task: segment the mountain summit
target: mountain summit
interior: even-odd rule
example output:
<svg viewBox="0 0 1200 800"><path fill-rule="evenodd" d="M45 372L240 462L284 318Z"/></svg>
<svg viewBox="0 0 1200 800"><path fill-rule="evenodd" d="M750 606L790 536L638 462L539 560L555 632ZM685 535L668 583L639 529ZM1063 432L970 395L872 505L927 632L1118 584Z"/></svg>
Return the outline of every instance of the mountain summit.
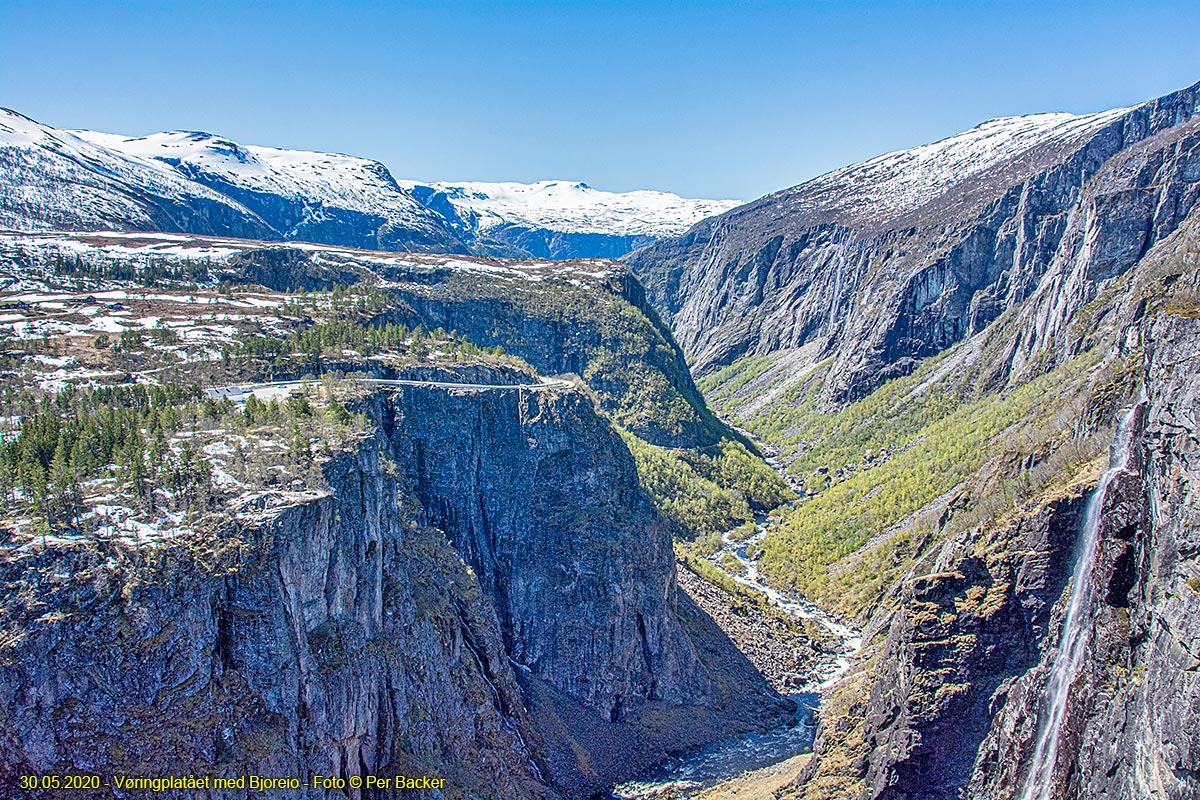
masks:
<svg viewBox="0 0 1200 800"><path fill-rule="evenodd" d="M737 205L734 201L689 200L664 192L604 193L579 182L545 181L534 183L426 183L396 180L381 162L345 155L244 145L208 132L172 131L140 137L48 127L8 109L0 114L0 227L21 230L138 230L233 236L276 241L302 241L379 250L565 258L618 256L667 236L676 235L704 217Z"/></svg>
<svg viewBox="0 0 1200 800"><path fill-rule="evenodd" d="M1062 305L1042 309L1036 329L1007 356L1015 368L1058 333L1071 313L1094 297L1102 278L1121 274L1178 225L1197 198L1195 143L1200 84L1139 105L1082 116L1056 113L993 120L939 142L889 154L815 178L698 223L682 236L644 248L628 259L700 375L743 358L805 348L804 364L835 358L822 395L826 402L839 404L861 398L890 378L909 373L922 360L973 334L1053 280L1078 282L1078 292Z"/></svg>

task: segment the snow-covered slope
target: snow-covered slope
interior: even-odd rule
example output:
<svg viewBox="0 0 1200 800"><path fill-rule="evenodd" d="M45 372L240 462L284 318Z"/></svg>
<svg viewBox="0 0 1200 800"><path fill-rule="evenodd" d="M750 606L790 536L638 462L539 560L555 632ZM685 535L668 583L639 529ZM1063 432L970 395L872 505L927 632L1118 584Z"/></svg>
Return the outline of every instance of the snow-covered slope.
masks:
<svg viewBox="0 0 1200 800"><path fill-rule="evenodd" d="M0 228L27 230L151 230L318 243L394 251L480 253L495 255L562 258L619 256L661 237L677 234L704 217L737 205L731 201L688 200L668 193L645 191L617 194L595 190L582 183L545 181L534 184L432 183L396 180L380 162L352 156L244 145L211 133L174 131L140 137L54 129L10 111L0 110Z"/></svg>
<svg viewBox="0 0 1200 800"><path fill-rule="evenodd" d="M912 212L952 190L981 195L996 181L1009 186L1022 174L1035 170L1107 126L1130 111L1127 107L1086 115L1048 113L993 119L967 131L930 144L882 155L862 163L844 167L782 192L796 201L795 210L818 210L826 216L852 212L856 218L889 219Z"/></svg>
<svg viewBox="0 0 1200 800"><path fill-rule="evenodd" d="M547 180L531 184L475 182L401 182L416 198L445 217L456 234L482 252L531 254L542 258L617 257L657 239L680 234L696 222L736 206L739 201L686 199L674 194L647 190L619 193L600 191L580 182Z"/></svg>
<svg viewBox="0 0 1200 800"><path fill-rule="evenodd" d="M0 109L0 218L0 228L33 230L76 229L134 229L193 230L197 232L221 232L250 237L269 236L269 230L262 220L236 201L190 180L162 163L98 146L67 131L50 128L7 109Z"/></svg>
<svg viewBox="0 0 1200 800"><path fill-rule="evenodd" d="M1040 292L1057 299L1039 311L1037 326L1019 332L1004 357L1021 368L1046 341L1065 336L1067 317L1181 223L1200 195L1195 164L1200 116L1200 83L1142 104L1085 115L1050 113L995 119L937 142L883 155L772 194L695 225L685 235L644 248L627 259L700 375L744 357L803 350L805 360L787 364L794 373L832 357L820 400L830 404L853 401L969 336Z"/></svg>
<svg viewBox="0 0 1200 800"><path fill-rule="evenodd" d="M671 193L647 190L618 193L597 190L584 183L547 180L531 184L474 182L421 184L414 182L401 182L414 191L425 189L442 193L464 220L472 219L478 231L487 231L504 225L521 225L532 228L537 227L567 233L596 233L623 236L647 236L657 238L681 233L697 221L739 205L740 201L687 199Z"/></svg>
<svg viewBox="0 0 1200 800"><path fill-rule="evenodd" d="M50 128L11 111L0 110L0 227L27 230L147 230L224 235L273 240L306 240L368 248L465 253L465 246L446 228L444 221L404 192L379 163L343 156L245 147L212 134L175 132L139 138Z"/></svg>
<svg viewBox="0 0 1200 800"><path fill-rule="evenodd" d="M46 292L51 284L61 288L73 272L82 275L103 275L103 266L118 263L178 268L202 263L212 275L219 276L248 263L270 263L299 259L332 275L372 277L373 282L387 286L387 276L396 273L475 273L499 280L537 282L549 279L565 279L577 285L607 280L623 267L601 258L552 261L528 258L502 259L468 255L388 252L302 242L270 243L241 239L154 232L108 232L0 232L0 292ZM55 272L55 268L67 263L66 277ZM104 288L124 286L123 282L113 279Z"/></svg>
<svg viewBox="0 0 1200 800"><path fill-rule="evenodd" d="M88 131L74 131L76 136L113 151L164 164L193 180L234 198L272 223L281 238L393 250L404 249L446 251L461 250L446 229L445 222L402 189L380 162L343 155L242 145L220 136L202 132L169 132L134 138Z"/></svg>

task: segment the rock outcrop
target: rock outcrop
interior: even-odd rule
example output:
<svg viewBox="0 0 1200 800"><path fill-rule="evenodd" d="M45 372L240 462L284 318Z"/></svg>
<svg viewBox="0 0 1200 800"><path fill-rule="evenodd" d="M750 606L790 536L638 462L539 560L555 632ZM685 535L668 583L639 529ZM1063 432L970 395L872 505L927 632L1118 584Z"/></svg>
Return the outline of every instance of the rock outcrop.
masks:
<svg viewBox="0 0 1200 800"><path fill-rule="evenodd" d="M451 796L484 795L494 787L511 796L550 797L520 733L521 697L507 664L494 617L474 578L438 532L416 527L397 510L397 484L374 441L325 465L331 491L321 496L296 496L257 510L252 502L241 509L239 529L133 552L112 543L74 549L48 548L5 563L10 592L23 585L31 598L22 640L8 643L0 672L4 749L0 777L11 786L19 775L68 770L89 774L159 777L169 765L171 773L219 776L299 777L306 783L310 775L433 774L447 777ZM10 594L7 611L20 613ZM294 796L324 796L310 789Z"/></svg>
<svg viewBox="0 0 1200 800"><path fill-rule="evenodd" d="M1112 483L1105 497L1092 584L1086 588L1091 600L1086 656L1072 686L1062 725L1064 737L1050 782L1050 797L1162 797L1181 800L1200 797L1200 736L1196 732L1200 701L1200 624L1200 566L1195 529L1200 519L1200 480L1196 468L1200 384L1195 367L1200 325L1195 318L1167 315L1148 325L1149 354L1146 372L1147 412L1129 468ZM1027 772L1045 676L1058 640L1053 635L1043 641L1043 661L1012 684L982 747L966 795L973 798L1017 798Z"/></svg>
<svg viewBox="0 0 1200 800"><path fill-rule="evenodd" d="M834 693L831 713L822 724L814 757L791 791L796 797L825 797L1006 800L1023 796L1038 738L1048 735L1045 695L1073 592L1086 592L1083 657L1072 679L1059 726L1059 748L1043 796L1053 798L1200 797L1196 770L1200 635L1195 624L1200 582L1193 530L1200 515L1195 465L1200 387L1194 367L1200 334L1195 307L1185 306L1145 316L1118 338L1146 344L1141 379L1148 399L1135 412L1131 454L1125 468L1113 476L1102 498L1093 571L1087 585L1072 586L1071 569L1079 557L1084 506L1099 471L1023 508L1007 520L973 529L942 545L920 560L871 622L866 635L879 643L859 675Z"/></svg>
<svg viewBox="0 0 1200 800"><path fill-rule="evenodd" d="M284 777L427 774L446 778L445 797L586 797L679 749L781 721L788 707L704 616L677 591L669 536L640 488L631 455L585 395L577 391L466 390L415 387L367 394L357 406L374 423L360 440L323 464L327 491L259 494L243 498L226 525L133 548L112 542L55 543L8 553L0 675L0 781L51 770L153 777L163 772ZM288 796L324 796L311 788Z"/></svg>

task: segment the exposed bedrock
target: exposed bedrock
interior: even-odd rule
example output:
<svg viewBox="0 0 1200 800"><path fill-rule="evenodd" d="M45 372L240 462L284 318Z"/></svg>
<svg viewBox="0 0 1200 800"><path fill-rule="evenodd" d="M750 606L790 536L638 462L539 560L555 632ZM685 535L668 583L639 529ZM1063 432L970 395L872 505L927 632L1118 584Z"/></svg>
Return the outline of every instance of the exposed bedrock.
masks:
<svg viewBox="0 0 1200 800"><path fill-rule="evenodd" d="M5 556L6 613L23 637L6 641L0 668L0 782L22 774L66 770L152 776L171 771L204 775L429 774L447 778L446 797L585 797L674 751L780 721L787 707L707 617L677 591L669 536L639 487L631 456L587 396L577 391L462 391L416 388L369 394L360 404L375 426L363 440L323 465L328 492L258 494L241 498L236 523L135 548L111 543L66 543Z"/></svg>
<svg viewBox="0 0 1200 800"><path fill-rule="evenodd" d="M874 197L872 184L855 184L861 164L777 193L699 223L682 237L653 244L627 257L699 375L741 358L817 343L813 360L834 359L821 397L836 405L861 398L888 379L911 372L920 360L946 349L1037 294L1040 298L1022 309L1030 332L1013 346L1004 367L1024 375L1033 355L1047 344L1061 341L1070 316L1177 227L1200 197L1200 87L1192 87L1128 110L1074 139L1021 149L960 181L952 174L923 196Z"/></svg>
<svg viewBox="0 0 1200 800"><path fill-rule="evenodd" d="M1050 798L1200 797L1200 624L1200 522L1197 424L1200 420L1200 380L1196 366L1200 319L1167 313L1144 321L1146 404L1137 408L1129 463L1113 476L1102 498L1091 580L1074 588L1071 578L1080 545L1084 511L1095 480L1077 482L1021 509L1007 520L963 533L919 562L867 628L866 638L878 637L878 648L860 674L833 696L842 714L823 723L814 758L790 792L805 797L1008 800L1022 796L1047 708L1046 687L1060 644L1072 591L1086 592L1082 658L1069 684L1050 781Z"/></svg>

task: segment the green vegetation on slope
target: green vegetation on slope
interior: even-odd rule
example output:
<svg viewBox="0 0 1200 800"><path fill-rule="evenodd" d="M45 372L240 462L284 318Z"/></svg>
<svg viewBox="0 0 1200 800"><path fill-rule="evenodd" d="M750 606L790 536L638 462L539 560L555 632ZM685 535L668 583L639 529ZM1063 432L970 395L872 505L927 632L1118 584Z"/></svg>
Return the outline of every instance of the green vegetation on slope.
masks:
<svg viewBox="0 0 1200 800"><path fill-rule="evenodd" d="M422 361L435 351L441 356L457 361L484 355L497 358L504 355L502 348L480 348L461 337L438 330L428 334L419 327L411 330L404 325L386 324L364 324L350 320L337 319L318 323L296 331L284 339L267 336L256 336L222 347L222 361L241 367L256 365L268 376L281 372L306 370L320 372L323 360L345 360L348 354L355 358L367 358L384 353L404 354Z"/></svg>
<svg viewBox="0 0 1200 800"><path fill-rule="evenodd" d="M755 434L792 453L792 470L806 477L811 496L787 512L779 531L765 540L761 565L765 575L856 617L864 617L889 587L930 544L1021 502L1095 455L1103 447L1099 439L1075 439L1073 428L1082 408L1081 391L1103 358L1102 348L1096 348L1014 390L975 396L964 377L972 371L939 370L948 354L929 360L911 375L894 379L863 400L837 411L822 412L815 403L816 381L792 387L792 400L768 406L747 423ZM724 378L736 380L740 372L728 369ZM878 547L867 544L883 534Z"/></svg>
<svg viewBox="0 0 1200 800"><path fill-rule="evenodd" d="M641 289L630 276L619 273L586 281L565 277L547 277L538 281L498 280L472 273L454 273L435 286L400 282L396 292L412 306L428 327L438 325L458 333L480 346L500 346L547 374L576 373L594 390L603 410L619 425L660 446L707 446L734 435L711 411L694 385L680 350L641 296Z"/></svg>
<svg viewBox="0 0 1200 800"><path fill-rule="evenodd" d="M668 449L649 444L627 431L621 430L622 436L634 457L640 480L662 515L675 526L675 537L696 540L702 555L717 549L723 532L753 520L755 511L768 511L792 498L793 494L779 475L740 443L725 438L714 448L696 449Z"/></svg>

